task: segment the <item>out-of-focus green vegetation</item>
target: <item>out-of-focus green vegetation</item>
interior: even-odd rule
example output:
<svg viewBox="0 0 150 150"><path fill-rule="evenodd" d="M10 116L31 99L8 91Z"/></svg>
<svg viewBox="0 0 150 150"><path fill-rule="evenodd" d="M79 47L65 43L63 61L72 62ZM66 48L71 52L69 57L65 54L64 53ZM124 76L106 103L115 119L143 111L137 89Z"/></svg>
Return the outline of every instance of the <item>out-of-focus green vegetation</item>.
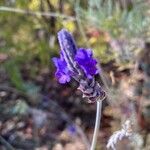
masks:
<svg viewBox="0 0 150 150"><path fill-rule="evenodd" d="M114 58L118 60L117 62L123 62L119 65L123 65L126 62L132 62L131 59L134 58L137 53L138 49L140 51L142 47L142 42L144 42L148 40L149 34L149 28L150 18L148 13L149 7L147 1L138 0L128 1L129 0L123 1L117 1L109 0L105 1L101 0L89 0L86 6L87 7L82 7L81 3L79 2L75 4L75 8L77 16L80 18L81 23L84 30L92 28L94 28L94 31L91 31L93 35L95 31L95 36L92 36L89 40L89 41L94 48L95 53L101 58L103 62L107 62L114 59ZM106 43L112 44L112 48L104 47L107 45ZM100 31L105 34L100 34ZM131 56L132 53L132 58L127 56ZM119 42L115 42L113 41L118 41L119 39ZM123 61L127 59L127 61ZM118 52L113 52L116 51Z"/></svg>
<svg viewBox="0 0 150 150"><path fill-rule="evenodd" d="M51 66L50 59L52 56L58 53L57 35L57 31L64 27L68 29L69 31L74 33L75 38L81 47L85 47L90 46L94 51L95 55L99 58L101 63L108 63L115 60L115 61L120 67L130 65L131 61L140 50L142 47L139 42L143 43L148 40L150 18L148 12L148 2L144 1L115 1L111 0L105 1L99 0L79 1L47 0L43 1L37 0L24 1L16 0L2 0L0 3L1 10L0 11L0 24L1 28L0 35L0 52L8 55L8 60L4 64L12 82L18 89L24 89L23 85L23 80L21 76L20 69L21 64L33 64L29 73L32 77L37 75L37 67L34 68L34 62L38 61L40 65L39 67L47 67ZM40 15L28 13L28 11L33 13L35 12L60 14L55 16ZM4 11L2 7L8 7L11 11ZM10 9L19 9L18 13ZM73 17L74 21L70 19L69 16ZM63 14L68 17L63 18ZM24 10L23 14L20 10ZM16 70L14 74L12 70Z"/></svg>
<svg viewBox="0 0 150 150"><path fill-rule="evenodd" d="M75 29L75 24L71 21L67 20L63 20L60 18L50 17L38 15L28 15L28 10L34 13L36 11L45 12L49 13L50 12L58 13L57 12L61 11L61 2L59 5L59 1L44 1L36 0L28 1L30 0L24 1L16 0L14 1L4 0L0 2L0 7L5 7L25 10L26 12L25 14L5 11L1 10L0 13L0 24L1 28L0 35L0 52L7 55L8 57L7 61L3 63L10 78L11 82L15 85L17 89L25 91L25 88L21 74L21 66L24 64L32 64L29 74L34 78L37 74L37 67L34 62L38 61L40 65L38 69L43 67L47 67L51 66L50 60L51 56L56 55L58 48L56 42L56 38L57 31L63 27L63 25L69 26L72 31ZM64 9L69 9L70 5L65 2L62 7L67 7Z"/></svg>
<svg viewBox="0 0 150 150"><path fill-rule="evenodd" d="M147 35L143 34L147 31L148 31L150 19L147 13L148 13L149 7L146 1L139 0L127 1L129 0L123 1L118 1L109 0L105 1L101 0L89 0L88 3L87 8L83 8L78 2L76 5L76 11L81 18L82 18L83 24L84 26L90 25L96 27L100 30L106 31L110 33L111 35L112 36L117 38L123 35L129 37L136 37L141 36L139 37L144 37ZM84 24L85 20L88 24Z"/></svg>

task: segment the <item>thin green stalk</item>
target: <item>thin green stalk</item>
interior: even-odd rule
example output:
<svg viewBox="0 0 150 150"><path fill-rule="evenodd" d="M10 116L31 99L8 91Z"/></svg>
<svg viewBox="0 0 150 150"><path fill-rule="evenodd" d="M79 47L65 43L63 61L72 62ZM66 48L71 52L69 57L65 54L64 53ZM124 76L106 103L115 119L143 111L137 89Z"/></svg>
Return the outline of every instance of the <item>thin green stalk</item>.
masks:
<svg viewBox="0 0 150 150"><path fill-rule="evenodd" d="M96 145L97 141L97 138L100 125L101 118L102 104L102 100L98 100L100 101L97 101L96 117L95 124L94 132L91 146L90 150L95 150Z"/></svg>

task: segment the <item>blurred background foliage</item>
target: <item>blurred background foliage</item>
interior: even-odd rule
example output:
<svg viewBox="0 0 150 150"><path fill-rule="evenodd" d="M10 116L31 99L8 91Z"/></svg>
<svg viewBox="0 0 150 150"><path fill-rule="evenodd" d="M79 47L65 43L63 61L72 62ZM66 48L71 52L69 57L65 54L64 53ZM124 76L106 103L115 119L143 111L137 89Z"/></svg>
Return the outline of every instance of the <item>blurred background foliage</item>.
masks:
<svg viewBox="0 0 150 150"><path fill-rule="evenodd" d="M122 107L119 110L127 116L125 108L130 112L130 108L127 109L127 104L130 104L131 98L135 102L137 97L143 96L146 102L141 106L139 100L136 105L137 109L136 111L137 115L139 111L139 106L143 108L143 113L147 118L150 114L149 91L150 87L149 82L150 59L149 52L150 48L149 44L150 40L150 4L149 0L68 0L0 0L0 57L0 84L13 87L18 91L31 97L32 105L35 105L37 99L36 107L40 104L44 108L45 106L38 101L39 97L38 93L47 94L51 91L50 98L55 96L59 92L66 98L70 92L69 85L61 93L62 87L58 85L54 79L54 69L51 60L52 57L58 55L59 50L57 38L57 32L62 28L67 28L74 35L79 47L90 47L94 52L94 54L100 62L104 69L110 89L113 94L113 99L117 99L119 102L118 94L122 90L124 94L122 95L123 99L128 99L128 103L121 101L117 104ZM26 114L23 112L29 110L28 105L25 101L21 99L15 103L14 112L20 114ZM73 97L69 97L68 103L62 103L66 105L66 109L73 108L72 112L75 114L74 108L81 109L78 91L75 96L77 96L75 103L72 101ZM134 98L127 95L131 89L134 94ZM110 115L112 108L108 108L105 115ZM140 115L139 119L141 123L143 118ZM141 124L143 128L148 126ZM118 115L112 113L113 117ZM74 87L77 84L72 83ZM85 110L87 112L86 107Z"/></svg>
<svg viewBox="0 0 150 150"><path fill-rule="evenodd" d="M67 0L69 1L56 0L46 1L34 0L21 1L17 0L1 0L0 5L10 7L27 10L25 14L19 13L10 12L2 11L2 9L0 13L1 17L1 23L0 21L1 29L0 33L1 37L1 47L0 49L2 53L6 53L9 57L9 59L13 59L15 66L19 68L20 63L31 63L33 59L37 59L40 61L40 65L47 67L51 65L50 58L58 52L58 48L56 42L56 35L57 31L64 27L67 28L77 36L76 40L79 42L79 46L86 47L90 45L94 51L96 56L100 59L102 63L108 63L109 61L117 59L117 63L121 63L126 64L137 53L143 48L143 43L148 40L150 18L149 17L148 6L147 1L136 0L118 1L118 2L111 0L104 1L104 0L75 1ZM63 13L69 16L74 16L75 21L69 18L57 17L53 17L37 15L28 15L28 11L54 12L59 14Z"/></svg>

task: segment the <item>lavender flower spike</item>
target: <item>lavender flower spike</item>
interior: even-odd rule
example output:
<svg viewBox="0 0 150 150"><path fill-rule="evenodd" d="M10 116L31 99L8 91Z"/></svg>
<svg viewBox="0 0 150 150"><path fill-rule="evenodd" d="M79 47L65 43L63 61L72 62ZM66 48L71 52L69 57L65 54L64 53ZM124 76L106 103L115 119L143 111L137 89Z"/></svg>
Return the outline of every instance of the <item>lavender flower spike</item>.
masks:
<svg viewBox="0 0 150 150"><path fill-rule="evenodd" d="M89 49L81 48L77 48L76 44L73 37L66 29L62 29L62 30L58 32L58 39L60 46L61 49L60 54L60 58L53 58L53 61L57 69L55 75L59 82L63 84L69 82L70 82L71 78L74 78L78 83L79 81L79 88L82 92L84 97L88 98L89 102L94 102L98 100L96 99L104 99L105 95L105 93L102 89L98 82L96 82L94 76L99 73L99 72L96 66L97 62L93 57L92 51Z"/></svg>

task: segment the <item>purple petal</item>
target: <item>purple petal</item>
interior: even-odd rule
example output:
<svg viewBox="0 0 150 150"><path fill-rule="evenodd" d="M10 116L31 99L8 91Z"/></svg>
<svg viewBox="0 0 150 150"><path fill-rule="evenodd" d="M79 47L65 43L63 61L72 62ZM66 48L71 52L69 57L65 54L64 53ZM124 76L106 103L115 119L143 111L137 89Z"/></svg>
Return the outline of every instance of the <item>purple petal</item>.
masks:
<svg viewBox="0 0 150 150"><path fill-rule="evenodd" d="M64 84L70 81L71 77L70 79L70 76L62 72L58 71L55 73L55 77L58 79L59 83Z"/></svg>
<svg viewBox="0 0 150 150"><path fill-rule="evenodd" d="M92 57L93 55L91 50L89 49L80 48L80 50L79 48L75 56L75 61L77 61L77 62L84 71L87 77L90 78L91 78L99 72L97 68L96 67L97 62L96 59L95 59Z"/></svg>
<svg viewBox="0 0 150 150"><path fill-rule="evenodd" d="M65 61L60 58L57 58L56 57L52 58L53 61L58 70L61 70L67 72L65 70L67 69L67 65Z"/></svg>
<svg viewBox="0 0 150 150"><path fill-rule="evenodd" d="M56 79L57 78L59 82L63 84L70 81L70 71L68 70L66 62L62 59L64 58L57 58L56 57L52 58L52 59L57 69L56 73L55 74Z"/></svg>

